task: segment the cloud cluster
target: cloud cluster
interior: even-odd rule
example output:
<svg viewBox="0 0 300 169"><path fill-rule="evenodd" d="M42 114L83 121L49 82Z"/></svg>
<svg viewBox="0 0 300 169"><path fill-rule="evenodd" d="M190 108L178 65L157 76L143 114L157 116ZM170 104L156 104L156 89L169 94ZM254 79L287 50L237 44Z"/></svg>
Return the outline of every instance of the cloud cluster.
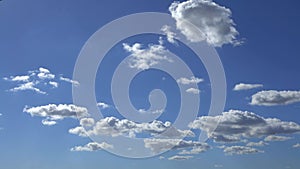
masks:
<svg viewBox="0 0 300 169"><path fill-rule="evenodd" d="M264 86L261 84L251 84L239 83L238 85L237 83L233 89L235 91L248 90L258 88L260 88Z"/></svg>
<svg viewBox="0 0 300 169"><path fill-rule="evenodd" d="M251 104L254 105L270 106L281 105L286 105L298 102L300 102L300 91L282 91L270 90L268 91L261 91L253 95L252 96Z"/></svg>
<svg viewBox="0 0 300 169"><path fill-rule="evenodd" d="M240 43L235 39L239 32L235 29L235 25L231 17L231 13L230 9L221 6L210 0L187 0L189 1L182 2L174 1L169 8L172 16L176 21L176 26L186 38L192 42L196 42L205 41L211 45L219 47L225 44L233 44L235 45Z"/></svg>
<svg viewBox="0 0 300 169"><path fill-rule="evenodd" d="M111 145L105 142L99 143L95 142L91 142L83 146L76 146L70 149L72 151L97 151L105 149L112 149L114 148L113 145Z"/></svg>
<svg viewBox="0 0 300 169"><path fill-rule="evenodd" d="M66 105L68 104L61 104L57 105L53 104L49 104L47 105L34 107L30 107L26 106L25 107L23 110L23 112L25 112L31 115L32 116L44 117L43 121L41 122L45 125L55 125L57 120L62 120L66 118L83 118L89 116L88 112L86 108L77 106L72 104Z"/></svg>
<svg viewBox="0 0 300 169"><path fill-rule="evenodd" d="M166 56L167 49L166 51L165 47L160 44L156 45L152 44L148 45L148 48L143 48L141 44L140 43L136 43L131 46L128 44L124 43L123 46L124 50L130 53L130 57L129 64L130 68L135 68L141 70L145 70L150 68L153 66L165 61L166 62L172 62L172 60Z"/></svg>
<svg viewBox="0 0 300 169"><path fill-rule="evenodd" d="M206 132L210 138L217 142L239 142L249 138L259 138L268 136L275 137L271 135L282 134L290 134L300 132L300 125L296 123L292 122L287 122L274 118L264 118L255 114L251 112L236 110L229 110L231 111L221 113L223 115L215 116L203 116L198 118L189 125L192 129L199 129ZM216 123L219 125L215 128Z"/></svg>
<svg viewBox="0 0 300 169"><path fill-rule="evenodd" d="M19 75L7 77L4 77L3 80L11 82L16 83L16 86L8 90L12 92L25 91L30 90L28 91L33 91L40 94L46 94L48 93L44 90L47 88L57 88L59 85L58 81L66 81L73 84L78 85L79 85L79 82L66 78L63 77L57 78L57 76L50 72L50 70L46 68L42 67L41 66L38 70L28 71L26 75Z"/></svg>
<svg viewBox="0 0 300 169"><path fill-rule="evenodd" d="M175 37L176 37L176 33L175 33L171 31L171 27L167 25L165 25L161 28L161 32L162 30L163 32L167 37L167 41L173 44L176 44Z"/></svg>
<svg viewBox="0 0 300 169"><path fill-rule="evenodd" d="M170 122L166 122L164 123L160 121L155 120L150 123L138 123L125 119L120 120L114 117L107 117L96 122L90 118L84 118L80 120L80 124L84 127L78 126L69 130L69 133L74 134L85 137L87 135L92 135L97 136L106 135L114 137L123 135L124 136L132 137L132 138L136 137L136 134L142 134L140 133L155 135L160 135L161 137L172 138L181 138L186 136L191 137L195 136L193 132L189 130L180 130L172 127ZM83 129L86 128L87 130Z"/></svg>

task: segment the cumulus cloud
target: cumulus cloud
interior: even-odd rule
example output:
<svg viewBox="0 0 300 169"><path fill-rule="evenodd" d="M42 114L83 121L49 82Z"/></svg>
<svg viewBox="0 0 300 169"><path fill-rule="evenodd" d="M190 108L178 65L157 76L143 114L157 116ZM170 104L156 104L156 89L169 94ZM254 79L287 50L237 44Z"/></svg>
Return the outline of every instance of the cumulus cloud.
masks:
<svg viewBox="0 0 300 169"><path fill-rule="evenodd" d="M286 105L298 102L300 102L300 91L282 91L270 90L268 91L261 91L253 95L252 96L251 104L254 105L272 106L279 105Z"/></svg>
<svg viewBox="0 0 300 169"><path fill-rule="evenodd" d="M44 80L45 79L54 79L55 77L55 75L51 73L48 69L41 67L40 66L39 71L37 75L40 79Z"/></svg>
<svg viewBox="0 0 300 169"><path fill-rule="evenodd" d="M293 145L293 148L300 148L300 143L296 143L298 144Z"/></svg>
<svg viewBox="0 0 300 169"><path fill-rule="evenodd" d="M58 83L54 81L50 81L49 84L55 88L57 88L59 84Z"/></svg>
<svg viewBox="0 0 300 169"><path fill-rule="evenodd" d="M264 86L261 84L251 84L239 83L238 85L237 83L233 89L235 91L248 90L258 88L260 88Z"/></svg>
<svg viewBox="0 0 300 169"><path fill-rule="evenodd" d="M75 134L83 136L89 135L93 135L97 136L106 135L114 137L122 135L130 137L134 137L138 134L145 133L143 134L160 135L161 137L174 138L181 138L186 136L189 137L193 137L195 136L193 132L189 130L180 130L172 127L170 122L163 122L155 120L150 123L138 123L125 119L120 120L115 117L107 117L95 122L89 119L81 119L80 124L87 127L90 127L86 132L83 127L76 127L68 131L72 134Z"/></svg>
<svg viewBox="0 0 300 169"><path fill-rule="evenodd" d="M300 132L300 125L296 123L292 122L281 121L281 120L274 118L264 118L253 113L252 112L236 110L231 110L227 112L223 112L221 115L215 116L203 116L196 119L196 120L189 124L189 127L193 129L199 129L206 132L209 138L213 139L216 142L226 142L224 143L233 142L239 142L244 139L251 138L260 138L264 136L267 136L279 134L290 134ZM217 127L214 126L218 123Z"/></svg>
<svg viewBox="0 0 300 169"><path fill-rule="evenodd" d="M81 126L77 126L77 127L69 129L69 133L72 134L77 135L81 137L88 137L88 135L85 129Z"/></svg>
<svg viewBox="0 0 300 169"><path fill-rule="evenodd" d="M177 155L173 156L167 159L170 160L178 160L182 161L183 160L187 160L193 158L193 156L182 156Z"/></svg>
<svg viewBox="0 0 300 169"><path fill-rule="evenodd" d="M76 146L70 149L72 151L97 151L105 149L112 149L114 148L113 145L111 145L105 142L99 143L95 142L91 142L83 146Z"/></svg>
<svg viewBox="0 0 300 169"><path fill-rule="evenodd" d="M240 43L235 39L239 32L235 29L235 25L231 17L231 13L230 9L221 6L210 0L189 0L184 2L179 2L177 1L173 2L169 8L172 16L176 21L176 26L186 38L192 42L196 42L205 41L209 44L219 47L225 44L232 44L236 45Z"/></svg>
<svg viewBox="0 0 300 169"><path fill-rule="evenodd" d="M97 107L98 105L101 109L105 109L110 107L110 105L108 105L108 104L103 102L99 102L98 104L97 102Z"/></svg>
<svg viewBox="0 0 300 169"><path fill-rule="evenodd" d="M170 26L166 25L164 25L161 29L167 37L167 41L173 44L176 44L175 37L176 39L176 33L175 33L171 30L172 28Z"/></svg>
<svg viewBox="0 0 300 169"><path fill-rule="evenodd" d="M269 144L263 141L258 141L260 142L251 142L247 143L247 145L245 146L252 147L262 147L267 145Z"/></svg>
<svg viewBox="0 0 300 169"><path fill-rule="evenodd" d="M124 43L123 46L124 50L130 53L129 67L131 68L135 68L141 70L145 70L150 68L155 65L159 64L159 63L167 61L168 62L172 62L172 60L166 56L167 49L166 51L165 47L160 44L156 45L152 44L148 45L148 48L143 48L141 44L140 43L136 43L131 46L128 44Z"/></svg>
<svg viewBox="0 0 300 169"><path fill-rule="evenodd" d="M31 115L32 116L44 117L45 119L41 122L45 125L55 125L57 120L62 120L66 118L83 118L88 116L89 115L87 109L83 107L80 107L72 104L66 105L68 104L61 104L57 105L53 104L49 104L47 105L34 107L30 107L26 106L23 110L23 112L25 112Z"/></svg>
<svg viewBox="0 0 300 169"><path fill-rule="evenodd" d="M177 83L185 85L193 84L197 84L204 81L203 79L199 78L193 76L193 77L190 78L182 77L176 80L177 82Z"/></svg>
<svg viewBox="0 0 300 169"><path fill-rule="evenodd" d="M231 146L229 147L225 147L224 150L225 153L231 155L235 155L233 154L239 155L250 154L263 153L264 151L249 147L243 146Z"/></svg>
<svg viewBox="0 0 300 169"><path fill-rule="evenodd" d="M158 139L152 138L154 139L144 139L145 147L150 149L151 151L156 153L172 149L174 150L181 149L193 148L194 149L193 153L192 151L182 151L181 154L191 154L196 153L197 150L200 153L206 151L210 148L208 144L195 141L189 141L178 139Z"/></svg>
<svg viewBox="0 0 300 169"><path fill-rule="evenodd" d="M282 136L270 135L268 136L263 140L268 141L270 142L271 141L285 141L291 139L291 137Z"/></svg>
<svg viewBox="0 0 300 169"><path fill-rule="evenodd" d="M62 77L61 75L60 80L63 81L70 83L75 86L79 86L80 84L78 81L70 79L71 78Z"/></svg>
<svg viewBox="0 0 300 169"><path fill-rule="evenodd" d="M186 91L187 93L198 94L200 93L200 90L196 88L188 88Z"/></svg>

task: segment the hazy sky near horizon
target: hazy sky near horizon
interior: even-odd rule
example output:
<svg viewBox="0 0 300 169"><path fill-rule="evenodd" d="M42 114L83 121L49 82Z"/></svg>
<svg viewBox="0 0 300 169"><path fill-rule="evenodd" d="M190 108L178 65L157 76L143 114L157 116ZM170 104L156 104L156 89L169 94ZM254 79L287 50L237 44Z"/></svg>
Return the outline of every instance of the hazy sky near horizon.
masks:
<svg viewBox="0 0 300 169"><path fill-rule="evenodd" d="M299 1L257 1L193 0L181 1L161 0L83 1L72 1L2 0L0 4L0 97L1 101L0 112L0 169L29 169L33 168L46 169L64 169L128 168L194 169L198 168L251 169L271 168L276 169L297 169L300 165L299 159L300 153L300 94L299 63L300 13L298 9ZM114 20L127 15L142 12L154 12L167 13L176 23L175 27L163 26L160 34L142 34L123 39L110 49L99 66L95 82L95 91L98 109L103 113L103 119L92 119L90 109L82 105L74 104L72 98L72 87L85 88L87 83L73 78L73 71L78 56L87 40L100 28ZM224 110L216 116L208 116L211 99L211 81L205 66L188 45L183 43L181 37L185 38L190 44L204 42L217 51L223 66L226 78L226 101ZM140 71L131 82L129 88L129 99L139 114L158 118L153 121L140 123L131 119L127 120L118 110L125 102L117 106L111 92L112 78L114 71L126 57L127 69ZM143 139L143 148L148 152L159 155L149 158L135 159L127 158L110 153L122 147L130 152L133 148L123 144L118 145L107 141L95 142L86 135L117 138L123 136L133 139ZM181 95L200 98L200 108L195 112L186 112L197 114L197 118L190 121L188 125L182 128L172 128L180 111ZM192 71L193 76L185 75L175 78L167 72L152 68L161 64L175 64L176 61L167 55L169 51L181 58ZM147 110L150 106L148 99L149 93L154 89L160 89L165 92L166 107ZM204 143L198 141L200 131L206 132L209 139ZM186 23L186 19L202 32L197 32L194 27ZM217 129L210 125L219 122ZM171 127L171 132L163 133ZM157 153L172 149L162 154ZM123 26L117 29L122 32ZM155 103L163 105L159 100ZM180 141L183 136L188 136Z"/></svg>

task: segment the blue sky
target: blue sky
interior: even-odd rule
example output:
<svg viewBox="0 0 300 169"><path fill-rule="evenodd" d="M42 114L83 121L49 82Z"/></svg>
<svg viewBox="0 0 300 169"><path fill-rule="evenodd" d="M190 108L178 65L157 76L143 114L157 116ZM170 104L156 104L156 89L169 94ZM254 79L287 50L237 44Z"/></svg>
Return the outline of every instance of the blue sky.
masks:
<svg viewBox="0 0 300 169"><path fill-rule="evenodd" d="M25 1L3 0L0 4L0 75L1 79L0 92L1 103L0 110L0 169L24 169L35 168L46 169L85 168L94 169L103 167L108 168L202 168L211 169L215 168L234 169L272 168L277 169L288 168L293 169L299 167L300 143L300 99L299 60L298 55L300 31L298 1L257 1L192 0L179 2L155 0L124 0L119 2L109 1L39 1L29 0ZM160 12L169 14L177 25L161 33L167 35L144 34L122 39L108 52L99 67L95 81L95 92L98 106L105 118L91 120L89 107L73 104L72 88L85 88L85 82L73 78L73 71L78 56L87 40L99 29L110 22L121 17L140 12ZM223 65L226 78L227 99L223 112L214 117L208 115L212 93L210 79L205 66L183 41L182 36L190 43L206 43L217 52ZM129 60L126 68L140 71L131 82L129 89L130 100L138 113L151 113L158 117L156 121L140 123L132 121L126 121L115 104L111 91L112 78L114 71L125 58ZM196 113L200 117L190 121L191 131L181 128L172 128L168 122L174 123L180 108L181 94L200 98L200 109ZM145 144L143 148L156 156L150 158L134 159L123 157L119 154L113 153L126 144L115 145L107 139L111 137L115 140L124 136L131 139L141 138ZM167 72L151 68L161 64L172 64L172 57L166 54L170 51L181 58L189 67L195 77L186 75L176 79ZM165 94L167 100L166 107L162 109L158 108L147 112L149 107L148 96L153 89L161 89ZM173 144L179 134L194 135L174 144L172 149L167 146L166 142ZM200 131L207 132L209 139L204 143L197 142ZM199 34L181 20L185 18L205 34ZM156 136L171 128L176 131L176 138L168 135ZM82 130L100 140L97 144L83 134ZM219 126L212 131L210 124L219 119ZM156 154L155 150L162 151L171 150L162 154ZM128 148L129 155L134 151ZM125 31L119 26L119 32ZM180 93L180 86L185 89ZM128 128L129 123L135 127ZM177 69L178 73L184 70Z"/></svg>

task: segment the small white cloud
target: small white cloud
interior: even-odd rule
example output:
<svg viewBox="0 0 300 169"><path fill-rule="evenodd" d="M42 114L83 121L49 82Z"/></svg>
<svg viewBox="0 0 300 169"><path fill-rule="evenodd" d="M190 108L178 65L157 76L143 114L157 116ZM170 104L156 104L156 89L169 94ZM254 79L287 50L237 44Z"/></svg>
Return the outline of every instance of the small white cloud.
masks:
<svg viewBox="0 0 300 169"><path fill-rule="evenodd" d="M193 77L190 78L182 77L176 80L177 82L177 83L185 85L193 84L197 84L204 81L203 79L199 78L193 76Z"/></svg>
<svg viewBox="0 0 300 169"><path fill-rule="evenodd" d="M176 26L187 39L192 42L196 42L205 41L210 44L214 46L220 47L225 44L230 44L237 45L240 43L235 39L239 32L235 29L235 25L231 17L231 13L230 9L221 6L210 0L190 0L182 2L177 1L173 2L169 8L172 16L176 21Z"/></svg>
<svg viewBox="0 0 300 169"><path fill-rule="evenodd" d="M41 67L39 68L39 72L44 73L50 73L50 71L48 69Z"/></svg>
<svg viewBox="0 0 300 169"><path fill-rule="evenodd" d="M41 67L39 69L39 73L37 75L39 78L43 80L48 79L54 79L55 77L55 75L51 73L50 72L48 69Z"/></svg>
<svg viewBox="0 0 300 169"><path fill-rule="evenodd" d="M240 84L236 84L233 90L235 91L248 90L252 89L264 87L263 86L262 84L252 84L238 83Z"/></svg>
<svg viewBox="0 0 300 169"><path fill-rule="evenodd" d="M150 112L145 110L146 109L139 109L138 112L140 113L144 113L142 114L146 113L157 114L162 114L164 111L164 109L159 109L151 111Z"/></svg>
<svg viewBox="0 0 300 169"><path fill-rule="evenodd" d="M282 91L270 90L268 91L261 91L253 95L252 96L251 105L272 106L281 105L286 105L298 102L300 102L300 91Z"/></svg>
<svg viewBox="0 0 300 169"><path fill-rule="evenodd" d="M103 102L99 102L98 104L97 102L97 107L98 105L101 109L105 109L110 107L110 105L108 105L108 104Z"/></svg>
<svg viewBox="0 0 300 169"><path fill-rule="evenodd" d="M53 86L55 88L59 87L58 86L58 83L53 81L50 81L49 84Z"/></svg>
<svg viewBox="0 0 300 169"><path fill-rule="evenodd" d="M200 90L196 88L190 88L186 90L186 92L194 94L199 94L200 92Z"/></svg>
<svg viewBox="0 0 300 169"><path fill-rule="evenodd" d="M270 142L271 141L284 141L289 140L292 138L290 137L282 136L270 135L268 136L263 140L268 141Z"/></svg>
<svg viewBox="0 0 300 169"><path fill-rule="evenodd" d="M216 164L215 163L214 168L222 168L224 166L220 164Z"/></svg>
<svg viewBox="0 0 300 169"><path fill-rule="evenodd" d="M293 148L300 148L300 143L296 143L298 144L293 145Z"/></svg>
<svg viewBox="0 0 300 169"><path fill-rule="evenodd" d="M167 51L164 46L160 45L162 44L156 45L149 45L148 48L142 48L142 46L140 43L136 43L131 46L128 44L124 43L123 46L124 50L130 53L129 67L131 68L135 68L141 70L145 70L150 68L153 66L165 61L170 62L172 62L172 60L167 57L166 54Z"/></svg>
<svg viewBox="0 0 300 169"><path fill-rule="evenodd" d="M167 159L170 160L178 160L182 161L183 160L187 160L193 158L193 156L182 156L177 155L173 156Z"/></svg>
<svg viewBox="0 0 300 169"><path fill-rule="evenodd" d="M105 142L99 143L95 142L91 142L83 146L76 146L72 148L71 147L71 151L97 151L105 149L113 149L113 145L109 144Z"/></svg>
<svg viewBox="0 0 300 169"><path fill-rule="evenodd" d="M30 78L31 77L27 75L23 75L21 76L11 76L10 79L6 78L4 79L14 81L28 82Z"/></svg>
<svg viewBox="0 0 300 169"><path fill-rule="evenodd" d="M87 127L91 127L95 124L95 120L92 118L84 118L80 119L80 125Z"/></svg>
<svg viewBox="0 0 300 169"><path fill-rule="evenodd" d="M167 25L165 25L161 28L161 32L162 30L167 37L167 41L173 44L176 44L175 37L176 37L176 33L172 32L171 27Z"/></svg>
<svg viewBox="0 0 300 169"><path fill-rule="evenodd" d="M166 158L163 156L159 156L160 161L161 160Z"/></svg>
<svg viewBox="0 0 300 169"><path fill-rule="evenodd" d="M80 84L78 81L74 80L64 77L62 77L61 75L60 80L63 81L70 83L75 86L79 86Z"/></svg>
<svg viewBox="0 0 300 169"><path fill-rule="evenodd" d="M43 119L42 122L42 124L48 126L52 126L56 124L58 122L54 121L51 121L50 119L50 121L46 119Z"/></svg>

